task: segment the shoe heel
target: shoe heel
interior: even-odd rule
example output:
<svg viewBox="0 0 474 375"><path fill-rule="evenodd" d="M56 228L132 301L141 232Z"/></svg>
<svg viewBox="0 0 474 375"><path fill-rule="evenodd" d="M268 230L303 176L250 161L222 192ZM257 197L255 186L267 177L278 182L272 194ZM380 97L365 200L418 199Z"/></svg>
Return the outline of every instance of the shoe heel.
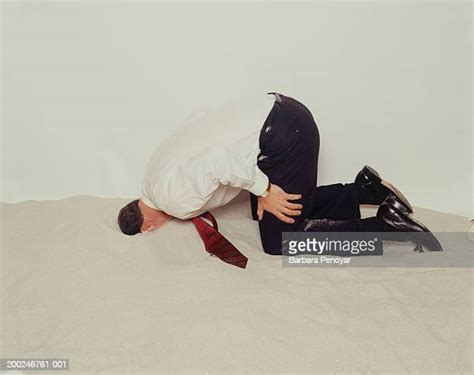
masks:
<svg viewBox="0 0 474 375"><path fill-rule="evenodd" d="M413 208L406 197L401 192L401 191L397 189L394 185L387 181L382 179L380 183L386 188L394 193L397 198L401 200L410 214L414 212Z"/></svg>
<svg viewBox="0 0 474 375"><path fill-rule="evenodd" d="M370 185L375 185L381 183L382 180L380 176L377 171L374 170L374 169L367 165L365 165L362 170L358 173L356 177L355 182L361 186L365 189L371 191Z"/></svg>
<svg viewBox="0 0 474 375"><path fill-rule="evenodd" d="M380 174L373 168L368 165L365 165L363 169L364 173L371 176L372 178L376 179L381 180Z"/></svg>
<svg viewBox="0 0 474 375"><path fill-rule="evenodd" d="M423 248L421 244L422 243L417 243L416 246L413 251L415 252L419 252L420 253L424 252Z"/></svg>
<svg viewBox="0 0 474 375"><path fill-rule="evenodd" d="M412 218L410 219L424 230L417 235L421 237L417 237L414 241L417 245L413 251L422 250L419 252L423 252L422 242L430 252L435 251L443 251L442 245L433 233L423 224Z"/></svg>

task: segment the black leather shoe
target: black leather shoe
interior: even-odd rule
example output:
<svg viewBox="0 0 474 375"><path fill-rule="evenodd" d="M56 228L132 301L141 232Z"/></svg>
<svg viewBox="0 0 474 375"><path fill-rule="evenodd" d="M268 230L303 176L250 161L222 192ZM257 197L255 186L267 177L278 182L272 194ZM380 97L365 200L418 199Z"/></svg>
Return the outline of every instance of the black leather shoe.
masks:
<svg viewBox="0 0 474 375"><path fill-rule="evenodd" d="M403 241L411 241L416 243L415 251L423 252L423 245L430 251L442 251L441 245L434 235L426 226L410 217L408 211L403 203L396 196L389 196L380 206L377 212L377 216L383 220L385 224L384 230L387 232L402 232L406 234L406 236L396 237Z"/></svg>
<svg viewBox="0 0 474 375"><path fill-rule="evenodd" d="M409 213L413 213L413 209L411 205L404 195L394 186L390 183L382 179L377 171L371 167L366 164L361 171L357 175L354 182L372 193L376 196L382 201L387 197L394 196L398 198L401 203L405 206Z"/></svg>

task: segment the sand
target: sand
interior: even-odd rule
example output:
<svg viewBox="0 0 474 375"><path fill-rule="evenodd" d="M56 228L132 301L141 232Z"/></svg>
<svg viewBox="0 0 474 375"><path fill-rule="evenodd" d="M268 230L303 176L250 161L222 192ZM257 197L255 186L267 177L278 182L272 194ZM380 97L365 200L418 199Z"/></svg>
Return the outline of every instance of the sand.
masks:
<svg viewBox="0 0 474 375"><path fill-rule="evenodd" d="M421 257L440 257L433 253L414 254L411 245L387 246L383 257L392 267L382 266L381 260L360 259L368 267L287 268L283 268L281 258L264 254L259 243L257 224L251 220L246 196L242 195L227 207L214 212L224 233L250 259L246 271L231 266L207 255L192 223L173 220L156 232L129 238L119 233L115 221L118 210L127 200L79 196L57 201L30 201L14 204L1 204L2 232L1 255L1 341L0 358L67 358L71 361L67 374L162 373L178 372L235 373L270 373L275 372L338 373L407 373L472 373L472 293L473 289L472 256L466 260L466 267L417 267L409 263ZM470 225L467 218L416 208L416 216L436 231L467 231ZM466 254L450 248L440 255L458 261L466 258Z"/></svg>

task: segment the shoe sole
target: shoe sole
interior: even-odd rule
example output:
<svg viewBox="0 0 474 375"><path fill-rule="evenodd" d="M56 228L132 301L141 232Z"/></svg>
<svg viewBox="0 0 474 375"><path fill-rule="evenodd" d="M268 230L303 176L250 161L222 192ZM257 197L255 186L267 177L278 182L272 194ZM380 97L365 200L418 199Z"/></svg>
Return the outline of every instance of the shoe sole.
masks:
<svg viewBox="0 0 474 375"><path fill-rule="evenodd" d="M420 227L422 231L405 232L409 233L408 240L416 244L414 251L423 252L423 246L429 250L427 251L434 252L443 251L442 245L433 233L429 229L427 226L410 216L406 212L404 213L399 211L399 215L405 216L414 223ZM424 234L433 237L429 242L423 241L420 237L422 233L426 233ZM383 216L382 218L385 222L390 225L390 222L385 220ZM395 208L396 211L398 209L392 205L392 208ZM412 235L409 234L412 233Z"/></svg>
<svg viewBox="0 0 474 375"><path fill-rule="evenodd" d="M422 244L418 242L416 242L416 246L414 250L414 251L423 252L422 247L423 246L424 246L429 250L427 251L434 252L443 251L442 245L441 244L434 234L422 223L416 220L412 217L410 219L424 230L425 233L427 233L431 234L436 242L435 241L435 245L440 248L434 249L433 248L426 244Z"/></svg>
<svg viewBox="0 0 474 375"><path fill-rule="evenodd" d="M367 165L365 167L372 173L382 180L379 182L389 190L393 192L397 198L401 200L406 207L408 209L409 213L413 213L413 208L405 196L391 183L381 178L378 172L376 171L371 167Z"/></svg>

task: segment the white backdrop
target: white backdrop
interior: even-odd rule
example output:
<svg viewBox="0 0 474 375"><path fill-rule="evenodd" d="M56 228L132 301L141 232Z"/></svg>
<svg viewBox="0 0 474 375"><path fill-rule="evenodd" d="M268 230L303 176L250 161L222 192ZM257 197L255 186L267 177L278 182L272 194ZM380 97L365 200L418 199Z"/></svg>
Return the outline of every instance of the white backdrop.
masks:
<svg viewBox="0 0 474 375"><path fill-rule="evenodd" d="M311 109L320 128L321 144L320 184L351 180L364 163L369 163L400 187L415 205L468 216L472 215L472 144L471 3L450 1L440 3L398 2L231 3L70 2L2 3L2 201L57 199L79 194L109 197L137 197L147 161L159 141L191 113L202 106L216 106L240 93L278 91L301 100Z"/></svg>

